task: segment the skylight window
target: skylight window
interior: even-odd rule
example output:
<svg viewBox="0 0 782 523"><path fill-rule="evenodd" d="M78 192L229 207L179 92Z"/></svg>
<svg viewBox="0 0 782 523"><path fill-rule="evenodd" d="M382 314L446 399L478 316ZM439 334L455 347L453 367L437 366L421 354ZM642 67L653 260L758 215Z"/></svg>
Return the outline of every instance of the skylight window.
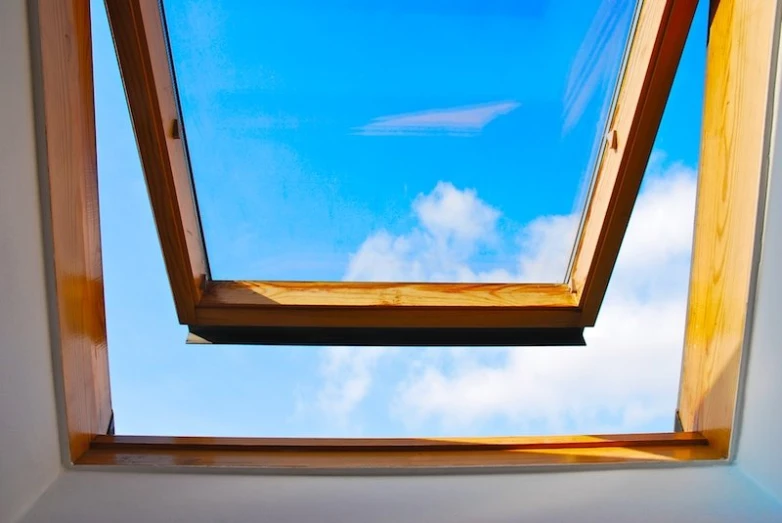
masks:
<svg viewBox="0 0 782 523"><path fill-rule="evenodd" d="M136 204L145 196L125 114L115 102L124 95L115 74L93 76L93 64L114 60L105 26L89 26L98 4L80 0L41 1L30 4L34 46L43 229L50 288L55 385L61 394L66 463L91 466L214 467L262 471L481 470L545 465L563 467L701 461L729 463L741 382L742 351L749 337L750 314L761 234L770 119L774 22L772 4L723 0L710 3L694 239L686 319L673 309L684 307L683 286L691 218L681 213L695 192L695 140L685 129L697 126L693 81L700 82L701 62L677 74L686 94L673 98L667 131L657 132L695 7L695 0L645 1L639 8L626 51L626 65L597 148L595 167L565 283L487 283L219 280L209 270L186 146L188 125L180 113L160 5L154 0L107 0L106 4L153 215L151 222ZM291 376L314 387L319 408L330 403L332 414L377 405L367 394L375 368L404 378L392 392L406 422L419 415L428 423L466 422L477 434L596 431L621 424L649 431L668 416L673 390L655 398L660 378L672 382L676 359L661 357L662 348L678 350L672 336L685 321L684 348L674 433L543 437L363 439L213 438L207 434L248 433L234 424L259 407L247 382L264 386L279 416L290 415L274 379L292 386ZM147 233L155 224L178 321L206 341L327 345L346 342L385 346L380 348L325 347L321 349L186 348L172 317L157 247ZM149 405L167 401L156 414L194 418L160 435L114 435L112 388L122 417L129 413L127 398L138 402L135 430L157 432ZM437 230L455 222L431 219L432 196L457 194L437 185L410 206ZM265 411L254 434L314 434L311 424L302 433ZM102 259L106 262L106 293L111 329L112 369L122 368L123 377L109 385ZM185 376L231 425L215 426L180 377ZM402 339L420 345L515 345L498 349L386 349ZM587 350L517 347L570 342L596 321ZM282 367L277 355L292 363L298 353L310 374ZM152 372L159 390L135 376L133 364ZM100 149L101 205L98 200L96 149ZM319 383L311 377L320 369L334 380ZM186 396L194 411L184 412L176 395ZM177 432L208 437L172 438ZM494 206L476 191L474 201ZM534 426L540 414L552 425ZM475 425L491 418L504 425ZM695 49L705 38L695 31ZM616 398L631 400L617 409ZM387 430L372 422L373 433ZM631 210L634 218L624 239Z"/></svg>
<svg viewBox="0 0 782 523"><path fill-rule="evenodd" d="M160 6L150 2L108 3L108 12L150 196L180 322L189 326L193 340L217 343L395 345L583 345L583 329L596 320L649 157L695 9L695 1L643 2L635 8L627 2L586 3L572 12L550 4L529 9L506 4L499 13L470 4L337 4L328 8L307 2L240 9L230 1L213 7L171 0ZM560 222L556 244L546 245L545 263L530 263L529 256L541 243L533 218L571 213L580 194L586 196L574 219ZM577 36L564 35L553 21L570 20Z"/></svg>

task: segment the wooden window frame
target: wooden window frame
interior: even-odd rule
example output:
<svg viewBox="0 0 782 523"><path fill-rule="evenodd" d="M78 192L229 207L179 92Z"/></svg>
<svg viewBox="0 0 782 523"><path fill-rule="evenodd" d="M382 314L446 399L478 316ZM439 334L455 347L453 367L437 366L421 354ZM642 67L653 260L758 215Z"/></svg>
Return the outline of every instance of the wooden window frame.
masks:
<svg viewBox="0 0 782 523"><path fill-rule="evenodd" d="M248 469L253 471L316 472L482 471L552 467L556 469L603 465L608 467L729 461L733 445L741 361L748 338L748 304L753 291L756 257L761 241L765 170L769 146L771 62L777 5L751 0L712 0L711 9L694 249L679 405L679 432L660 434L510 438L376 439L179 438L155 436L113 436L104 310L98 202L89 0L39 0L31 3L31 31L34 50L42 205L45 239L49 243L53 344L58 391L65 407L61 419L68 450L63 457L66 465L81 467L123 467Z"/></svg>
<svg viewBox="0 0 782 523"><path fill-rule="evenodd" d="M644 2L638 14L625 62L626 66L607 127L609 139L602 145L597 169L568 276L563 284L311 282L217 281L211 279L187 152L164 20L158 0L106 0L107 11L179 321L191 328L191 341L221 343L380 345L583 345L583 328L595 324L651 151L698 0L665 0Z"/></svg>

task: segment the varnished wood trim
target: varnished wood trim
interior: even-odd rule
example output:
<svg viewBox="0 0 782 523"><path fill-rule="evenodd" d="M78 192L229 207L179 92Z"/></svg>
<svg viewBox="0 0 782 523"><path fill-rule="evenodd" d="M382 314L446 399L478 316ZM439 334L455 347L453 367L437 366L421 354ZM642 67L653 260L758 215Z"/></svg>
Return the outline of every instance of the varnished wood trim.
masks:
<svg viewBox="0 0 782 523"><path fill-rule="evenodd" d="M97 438L88 453L79 461L80 465L115 465L157 467L200 467L281 471L306 471L313 472L447 470L612 464L671 463L719 459L704 437L697 434L642 434L625 436L572 436L533 438L375 439L362 440L191 438L105 437Z"/></svg>
<svg viewBox="0 0 782 523"><path fill-rule="evenodd" d="M103 435L95 438L92 449L105 449L120 446L143 446L149 449L165 449L173 446L182 449L293 451L392 451L431 450L436 451L459 450L498 450L615 447L674 446L708 445L708 440L700 433L643 433L639 434L502 437L375 438L252 438L216 437L115 436Z"/></svg>
<svg viewBox="0 0 782 523"><path fill-rule="evenodd" d="M753 259L760 226L759 206L765 178L763 171L768 149L766 133L770 120L768 115L772 65L774 23L778 16L776 2L749 0L721 0L712 4L706 67L706 82L694 243L681 384L678 409L684 430L700 430L723 455L728 455L736 405L742 349L747 335L747 315L753 275Z"/></svg>
<svg viewBox="0 0 782 523"><path fill-rule="evenodd" d="M216 281L209 284L196 310L195 322L191 323L191 331L214 342L241 333L243 343L282 342L279 335L258 328L282 329L283 338L290 343L313 344L333 344L338 337L342 343L364 345L388 344L381 329L406 329L412 331L423 329L560 329L581 329L581 312L576 305L574 295L566 285L413 283ZM443 336L432 338L433 332L414 337L423 343L440 345L463 339L461 344L494 344L488 331L485 336L470 336L442 331ZM561 345L555 340L568 338L580 345L577 340L564 331L561 336L536 337L538 343ZM236 327L244 330L224 333L215 327ZM289 336L290 329L310 329L298 331L298 336ZM333 333L351 328L351 333L340 332L335 339ZM506 339L509 332L499 333L499 338ZM252 329L256 329L256 340L251 339ZM523 345L523 335L515 340Z"/></svg>
<svg viewBox="0 0 782 523"><path fill-rule="evenodd" d="M603 149L591 196L587 204L584 222L574 255L574 259L569 279L570 286L579 296L579 304L584 312L584 325L593 325L597 317L629 220L657 133L695 11L697 0L657 0L642 2L613 113L608 128L617 147Z"/></svg>
<svg viewBox="0 0 782 523"><path fill-rule="evenodd" d="M106 5L144 172L178 316L182 324L195 321L195 306L200 299L203 285L208 276L208 262L202 237L199 214L184 144L178 133L174 132L179 118L175 87L168 60L167 43L157 0L106 0Z"/></svg>
<svg viewBox="0 0 782 523"><path fill-rule="evenodd" d="M97 163L93 90L90 7L90 0L40 0L31 8L38 25L42 111L41 115L45 172L42 183L46 185L43 203L51 220L45 227L50 231L56 311L53 339L60 359L70 462L77 461L88 448L90 440L97 434L105 433L110 424L111 408L106 337L98 202Z"/></svg>
<svg viewBox="0 0 782 523"><path fill-rule="evenodd" d="M199 305L203 307L306 306L319 307L329 306L346 307L438 307L454 309L463 307L516 309L520 308L541 309L571 309L577 306L576 298L567 285L559 284L450 283L415 283L252 281L215 281L210 283Z"/></svg>

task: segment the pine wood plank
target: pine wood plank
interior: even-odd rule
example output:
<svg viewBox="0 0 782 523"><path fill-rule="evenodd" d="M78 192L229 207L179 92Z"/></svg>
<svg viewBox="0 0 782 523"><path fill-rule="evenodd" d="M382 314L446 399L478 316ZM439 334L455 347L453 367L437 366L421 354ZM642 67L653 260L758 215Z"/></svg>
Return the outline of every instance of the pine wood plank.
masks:
<svg viewBox="0 0 782 523"><path fill-rule="evenodd" d="M707 59L706 82L695 230L684 353L678 410L683 429L702 431L723 455L728 455L734 423L742 351L747 341L747 316L752 285L757 239L760 232L762 206L759 197L763 192L765 161L768 149L770 74L772 70L773 31L777 12L776 2L749 0L723 0L712 2Z"/></svg>

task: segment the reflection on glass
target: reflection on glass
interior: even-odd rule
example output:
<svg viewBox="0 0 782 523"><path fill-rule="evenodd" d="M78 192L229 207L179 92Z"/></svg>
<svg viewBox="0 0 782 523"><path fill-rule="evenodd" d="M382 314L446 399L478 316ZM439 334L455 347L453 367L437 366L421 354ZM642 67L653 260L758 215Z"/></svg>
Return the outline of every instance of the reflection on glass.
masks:
<svg viewBox="0 0 782 523"><path fill-rule="evenodd" d="M575 237L595 155L595 140L602 132L632 19L635 0L585 0L578 2L433 0L361 1L272 0L264 2L165 0L164 5L185 128L213 278L222 279L429 281L562 281Z"/></svg>

